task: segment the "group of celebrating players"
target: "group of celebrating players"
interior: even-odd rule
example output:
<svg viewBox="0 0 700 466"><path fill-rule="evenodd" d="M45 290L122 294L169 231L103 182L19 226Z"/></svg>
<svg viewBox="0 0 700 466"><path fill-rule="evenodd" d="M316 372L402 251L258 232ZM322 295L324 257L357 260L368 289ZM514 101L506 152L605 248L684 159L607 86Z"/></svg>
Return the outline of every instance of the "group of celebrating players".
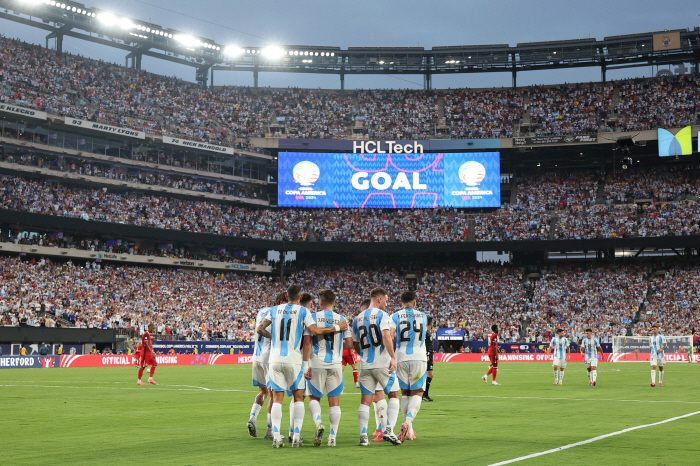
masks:
<svg viewBox="0 0 700 466"><path fill-rule="evenodd" d="M318 312L312 312L313 298L295 284L276 297L274 306L259 310L256 320L257 339L255 343L253 362L253 385L259 387L247 426L250 436L258 437L257 418L267 397L269 397L266 439L272 439L274 448L284 447L284 438L281 432L282 404L285 394L292 398L289 409L290 420L289 437L292 447L303 446L301 432L305 414L304 397L309 396L309 411L315 424L314 445L321 446L326 428L322 421L320 399L324 396L328 397L330 425L327 446L335 446L341 414L339 400L344 388L343 362L353 364L356 387L361 389L361 402L358 413L361 446L369 446L368 428L370 413L370 406L374 406L377 429L373 441L388 441L397 446L407 440L416 440L413 424L423 400L432 401L425 390L432 378L432 345L429 332L432 319L416 308L416 294L411 290L401 294L402 309L391 315L386 312L388 293L382 288L373 288L368 299L361 303L359 315L351 322L333 311L336 297L332 290L323 290L318 295ZM353 348L359 355L361 365L358 378L354 359L350 353ZM399 432L394 432L400 410L404 416Z"/></svg>

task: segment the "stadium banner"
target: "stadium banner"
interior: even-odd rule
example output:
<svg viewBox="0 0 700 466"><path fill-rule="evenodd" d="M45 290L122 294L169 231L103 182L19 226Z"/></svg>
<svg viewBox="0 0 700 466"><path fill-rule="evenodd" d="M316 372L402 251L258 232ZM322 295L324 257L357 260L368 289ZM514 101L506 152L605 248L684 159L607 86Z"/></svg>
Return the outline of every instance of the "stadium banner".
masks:
<svg viewBox="0 0 700 466"><path fill-rule="evenodd" d="M530 137L519 137L513 138L513 145L516 146L543 145L548 144L570 144L593 143L597 143L597 135L593 134L586 134L582 135L559 135Z"/></svg>
<svg viewBox="0 0 700 466"><path fill-rule="evenodd" d="M153 340L152 344L154 351L168 352L172 348L178 353L192 352L196 348L199 353L212 352L218 349L223 353L230 353L231 349L235 354L253 354L254 346L254 342L226 341L196 341L166 340Z"/></svg>
<svg viewBox="0 0 700 466"><path fill-rule="evenodd" d="M361 142L367 147L367 143L371 141L370 148L375 147L387 153L390 141L393 146L399 145L404 146L408 145L412 147L416 145L422 146L424 151L429 152L451 151L453 150L460 151L482 149L499 149L501 145L499 138L472 139L442 139L420 140L384 140L380 141L358 140L305 139L285 138L279 140L277 148L287 150L341 152L354 152Z"/></svg>
<svg viewBox="0 0 700 466"><path fill-rule="evenodd" d="M46 120L47 118L47 113L42 111L37 110L4 103L0 103L0 112L3 112L18 115L25 117L29 117L37 119Z"/></svg>
<svg viewBox="0 0 700 466"><path fill-rule="evenodd" d="M681 45L680 32L667 32L669 33L653 34L653 51L673 50L680 49Z"/></svg>
<svg viewBox="0 0 700 466"><path fill-rule="evenodd" d="M50 368L57 367L59 356L5 356L0 358L0 369L34 368Z"/></svg>
<svg viewBox="0 0 700 466"><path fill-rule="evenodd" d="M455 340L459 341L464 339L464 330L460 328L438 328L437 331L437 340Z"/></svg>
<svg viewBox="0 0 700 466"><path fill-rule="evenodd" d="M101 123L83 120L69 117L65 117L65 125L74 126L96 131L123 136L126 136L138 139L145 139L145 132L135 130L128 128L117 127Z"/></svg>
<svg viewBox="0 0 700 466"><path fill-rule="evenodd" d="M434 356L434 362L489 362L489 356L485 353L436 353ZM541 353L499 353L499 362L553 362L553 354ZM602 360L599 355L599 361L610 362L645 362L642 355L640 353L640 359L634 359L634 355L628 355L608 353L604 353ZM666 362L688 362L687 354L683 353L666 353ZM584 356L579 353L571 353L567 359L570 362L584 362ZM695 361L700 361L700 355L694 354ZM621 358L621 356L632 356L629 358ZM649 354L646 354L646 361L647 363Z"/></svg>
<svg viewBox="0 0 700 466"><path fill-rule="evenodd" d="M234 155L234 149L230 147L226 147L207 143L166 136L163 136L163 143L173 145L195 149L203 150L218 153L224 155Z"/></svg>
<svg viewBox="0 0 700 466"><path fill-rule="evenodd" d="M549 347L549 343L531 343L509 342L499 342L499 351L504 351L507 353L514 353L519 352L526 353L543 353L547 351ZM486 351L488 348L488 342L484 340L467 340L463 343L465 347L470 349L470 352L475 353L482 351ZM604 353L612 352L612 343L600 343ZM579 348L577 343L571 341L570 346L571 353L579 352Z"/></svg>
<svg viewBox="0 0 700 466"><path fill-rule="evenodd" d="M278 206L283 207L334 208L425 208L448 207L465 208L500 207L500 152L450 153L423 153L379 154L280 152L278 158Z"/></svg>
<svg viewBox="0 0 700 466"><path fill-rule="evenodd" d="M209 365L232 364L252 364L252 355L208 354L203 355L177 354L172 355L168 354L164 355L156 355L156 360L159 365ZM134 355L97 355L76 355L60 356L58 367L64 368L75 367L133 367L139 363Z"/></svg>

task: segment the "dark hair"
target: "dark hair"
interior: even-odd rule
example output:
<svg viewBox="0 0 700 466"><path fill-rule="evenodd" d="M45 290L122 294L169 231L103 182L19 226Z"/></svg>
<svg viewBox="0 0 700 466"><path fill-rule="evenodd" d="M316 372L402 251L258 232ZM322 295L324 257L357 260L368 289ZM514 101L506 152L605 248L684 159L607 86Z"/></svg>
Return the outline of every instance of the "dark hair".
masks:
<svg viewBox="0 0 700 466"><path fill-rule="evenodd" d="M274 305L277 306L287 302L287 297L285 292L279 292L275 297L274 301Z"/></svg>
<svg viewBox="0 0 700 466"><path fill-rule="evenodd" d="M556 331L556 333L562 333L565 331L561 328L557 328Z"/></svg>
<svg viewBox="0 0 700 466"><path fill-rule="evenodd" d="M388 294L386 290L380 287L376 287L370 291L370 299L374 299L381 296L388 296Z"/></svg>
<svg viewBox="0 0 700 466"><path fill-rule="evenodd" d="M287 288L286 292L287 298L290 301L295 301L299 299L302 293L302 290L300 286L296 285L291 285Z"/></svg>
<svg viewBox="0 0 700 466"><path fill-rule="evenodd" d="M401 294L400 300L401 299L402 304L407 304L416 301L416 293L413 291L406 291Z"/></svg>
<svg viewBox="0 0 700 466"><path fill-rule="evenodd" d="M308 293L304 292L301 296L300 303L302 306L307 307L306 304L309 304L313 299L312 295Z"/></svg>
<svg viewBox="0 0 700 466"><path fill-rule="evenodd" d="M428 316L427 319L427 325L430 326L432 324L433 320L434 319L430 316Z"/></svg>
<svg viewBox="0 0 700 466"><path fill-rule="evenodd" d="M371 299L369 298L365 298L360 304L360 308L365 308L365 309L369 308L369 307L371 303Z"/></svg>
<svg viewBox="0 0 700 466"><path fill-rule="evenodd" d="M497 324L493 324L491 327L491 328L493 332L497 332L498 331L498 327Z"/></svg>
<svg viewBox="0 0 700 466"><path fill-rule="evenodd" d="M592 334L592 330L591 328L587 328L586 327L585 332L591 332Z"/></svg>
<svg viewBox="0 0 700 466"><path fill-rule="evenodd" d="M326 305L335 303L336 296L334 292L332 290L328 289L324 289L318 295L322 303Z"/></svg>

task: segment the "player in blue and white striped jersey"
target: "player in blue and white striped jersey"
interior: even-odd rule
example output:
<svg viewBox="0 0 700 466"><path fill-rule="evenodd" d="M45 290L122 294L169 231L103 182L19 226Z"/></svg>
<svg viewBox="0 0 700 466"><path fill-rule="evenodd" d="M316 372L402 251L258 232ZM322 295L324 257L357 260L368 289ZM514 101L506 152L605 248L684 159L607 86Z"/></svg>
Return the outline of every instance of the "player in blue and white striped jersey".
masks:
<svg viewBox="0 0 700 466"><path fill-rule="evenodd" d="M570 351L570 344L568 339L564 337L564 333L563 329L559 328L556 331L556 335L552 340L549 347L550 353L553 353L554 357L553 361L553 365L555 380L554 385L563 385L564 372L567 364L567 355Z"/></svg>
<svg viewBox="0 0 700 466"><path fill-rule="evenodd" d="M292 284L287 290L287 304L272 307L265 319L257 328L257 332L271 339L269 375L269 387L272 392L273 404L271 412L274 439L273 444L274 449L284 447L283 438L280 431L282 416L282 407L285 391L290 390L294 399L294 435L291 447L300 447L300 433L302 429L305 408L303 401L304 394L303 377L308 370L308 361L303 361L302 354L303 332L306 327L312 335L324 335L347 330L347 322L342 322L331 327L320 328L316 324L309 310L299 304L301 296L301 287Z"/></svg>
<svg viewBox="0 0 700 466"><path fill-rule="evenodd" d="M663 383L665 360L665 350L667 347L666 337L659 335L659 328L655 324L652 328L652 334L650 337L650 352L651 374L651 387L655 387L656 375L656 369L658 366L659 372L659 387L663 387Z"/></svg>
<svg viewBox="0 0 700 466"><path fill-rule="evenodd" d="M400 408L398 396L398 385L395 372L396 364L396 359L393 348L393 328L390 316L385 311L388 299L388 293L382 288L374 288L370 294L370 307L355 318L353 325L353 337L355 349L360 356L361 362L360 376L361 404L358 410L358 418L360 430L360 446L369 446L367 428L369 417L369 408L374 398L375 389L380 386L389 397L387 408L387 424L384 431L383 439L397 445L401 443L393 430Z"/></svg>
<svg viewBox="0 0 700 466"><path fill-rule="evenodd" d="M305 332L304 359L309 361L310 369L306 376L307 381L306 393L309 398L309 410L316 426L314 441L315 446L321 445L325 427L322 422L320 400L325 394L329 398L330 432L328 440L328 446L336 446L336 437L341 415L339 400L344 387L344 381L342 365L343 348L353 348L352 331L349 327L344 333L339 332L322 336L312 336L308 329ZM327 289L318 293L320 310L312 315L317 327L331 327L342 322L347 322L346 318L333 311L336 295L332 290Z"/></svg>
<svg viewBox="0 0 700 466"><path fill-rule="evenodd" d="M597 382L597 374L598 352L603 353L603 350L598 339L592 336L592 329L588 328L584 331L586 336L580 343L580 350L584 357L585 364L588 372L589 386L596 386Z"/></svg>
<svg viewBox="0 0 700 466"><path fill-rule="evenodd" d="M398 438L402 443L406 438L415 439L412 424L420 408L425 387L427 374L427 353L426 349L427 315L415 309L416 303L416 294L412 290L401 293L401 302L405 308L391 315L395 330L397 366L396 373L402 393L402 401L401 406L404 419Z"/></svg>
<svg viewBox="0 0 700 466"><path fill-rule="evenodd" d="M254 401L251 411L250 418L247 424L250 436L257 437L257 418L263 404L270 394L267 387L268 383L268 371L269 363L270 339L262 335L258 335L254 345L254 349L252 370L253 386L259 387L259 392ZM262 323L269 314L270 307L266 307L259 310L256 316L255 323L255 330ZM267 431L264 439L272 439L272 435L271 416L270 412L272 404L268 399L267 418ZM275 298L274 306L276 306L286 301L286 293L279 293Z"/></svg>

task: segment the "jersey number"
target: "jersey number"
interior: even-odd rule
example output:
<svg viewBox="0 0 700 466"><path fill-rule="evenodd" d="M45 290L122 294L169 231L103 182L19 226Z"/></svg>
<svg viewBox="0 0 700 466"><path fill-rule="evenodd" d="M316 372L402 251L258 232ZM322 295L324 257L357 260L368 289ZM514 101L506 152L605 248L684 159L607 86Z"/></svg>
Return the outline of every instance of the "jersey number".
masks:
<svg viewBox="0 0 700 466"><path fill-rule="evenodd" d="M280 331L279 340L282 341L288 341L290 337L291 327L292 322L290 318L286 323L286 327L284 324L280 325ZM286 328L286 334L285 331L285 326Z"/></svg>
<svg viewBox="0 0 700 466"><path fill-rule="evenodd" d="M380 346L382 342L381 335L379 328L376 324L370 324L369 329L365 326L359 327L360 341L360 345L362 349L367 349L371 347L376 347Z"/></svg>
<svg viewBox="0 0 700 466"><path fill-rule="evenodd" d="M400 332L400 342L410 342L411 340L408 334L411 328L411 324L408 322L402 322L400 326L401 327ZM419 324L417 320L413 320L412 326L413 330L416 335L422 335L423 329L423 324L421 323Z"/></svg>

